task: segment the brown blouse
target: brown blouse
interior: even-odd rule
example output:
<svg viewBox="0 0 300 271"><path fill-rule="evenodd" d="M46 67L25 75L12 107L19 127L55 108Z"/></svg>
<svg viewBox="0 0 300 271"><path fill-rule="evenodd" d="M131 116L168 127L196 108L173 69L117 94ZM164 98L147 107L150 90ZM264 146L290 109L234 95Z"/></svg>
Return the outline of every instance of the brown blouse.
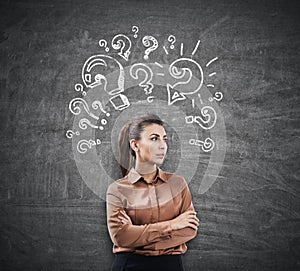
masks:
<svg viewBox="0 0 300 271"><path fill-rule="evenodd" d="M152 184L147 184L140 174L136 170L132 168L127 176L112 183L109 187L107 193L107 223L110 236L114 244L113 249L113 253L124 252L132 252L147 255L178 254L186 252L187 248L185 243L196 236L196 230L188 227L178 230L172 230L169 221L188 210L194 210L189 189L183 177L170 173L158 169L157 177ZM120 210L125 210L131 219L132 223L123 224L118 217Z"/></svg>

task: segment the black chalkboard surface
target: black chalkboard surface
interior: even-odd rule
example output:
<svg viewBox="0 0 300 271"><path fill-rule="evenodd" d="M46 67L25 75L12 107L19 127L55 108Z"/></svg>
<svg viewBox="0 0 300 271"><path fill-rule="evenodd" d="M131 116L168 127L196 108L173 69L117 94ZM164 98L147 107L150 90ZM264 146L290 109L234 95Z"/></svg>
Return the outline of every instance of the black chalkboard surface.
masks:
<svg viewBox="0 0 300 271"><path fill-rule="evenodd" d="M105 195L108 184L120 177L116 155L116 139L119 127L129 118L147 111L155 112L165 120L169 139L169 154L162 168L183 175L187 180L200 221L198 236L188 243L188 250L184 257L186 270L299 270L300 266L300 167L300 153L299 132L300 128L299 53L300 42L299 1L195 1L54 1L1 1L0 61L1 137L1 199L1 270L109 270L113 260L112 247L106 224ZM103 91L103 84L90 87L93 82L103 81L103 77L96 79L87 66L93 55L99 61L107 60L109 71L105 76L108 83L119 78L120 64L124 70L124 81ZM119 55L120 51L112 41L120 33L132 41L130 53ZM142 78L150 75L153 71L152 92L141 84ZM189 84L177 83L189 77L188 67L194 72ZM150 36L149 46L142 42L144 36ZM171 73L184 75L179 81ZM146 52L157 41L157 48ZM102 110L99 104L92 105L95 100L100 100ZM174 63L177 58L185 61ZM133 66L143 62L145 66Z"/></svg>

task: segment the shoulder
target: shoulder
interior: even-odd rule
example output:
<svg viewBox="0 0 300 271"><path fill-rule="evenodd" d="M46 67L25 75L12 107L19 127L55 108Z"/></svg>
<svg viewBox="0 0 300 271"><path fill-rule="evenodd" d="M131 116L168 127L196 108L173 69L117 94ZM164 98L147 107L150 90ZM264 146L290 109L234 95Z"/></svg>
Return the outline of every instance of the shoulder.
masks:
<svg viewBox="0 0 300 271"><path fill-rule="evenodd" d="M109 185L107 190L107 194L116 194L118 191L119 193L120 187L124 187L123 188L129 185L128 178L126 175L125 177L118 179L113 182Z"/></svg>
<svg viewBox="0 0 300 271"><path fill-rule="evenodd" d="M183 176L178 175L174 173L172 173L165 171L161 171L163 177L168 184L172 186L175 186L180 189L180 188L182 189L188 186Z"/></svg>

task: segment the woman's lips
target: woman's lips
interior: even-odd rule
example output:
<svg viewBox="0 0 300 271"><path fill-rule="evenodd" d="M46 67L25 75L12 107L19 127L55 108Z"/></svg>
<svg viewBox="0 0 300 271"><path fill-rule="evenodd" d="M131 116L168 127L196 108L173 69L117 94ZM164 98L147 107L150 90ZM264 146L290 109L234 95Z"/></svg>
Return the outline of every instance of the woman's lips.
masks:
<svg viewBox="0 0 300 271"><path fill-rule="evenodd" d="M158 154L156 155L158 158L162 158L161 159L165 157L165 154Z"/></svg>

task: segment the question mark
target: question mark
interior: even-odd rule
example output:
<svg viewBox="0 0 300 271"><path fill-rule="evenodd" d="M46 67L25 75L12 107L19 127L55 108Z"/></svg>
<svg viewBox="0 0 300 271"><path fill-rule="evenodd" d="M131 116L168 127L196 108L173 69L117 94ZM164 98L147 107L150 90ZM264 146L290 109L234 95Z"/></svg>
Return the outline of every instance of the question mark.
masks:
<svg viewBox="0 0 300 271"><path fill-rule="evenodd" d="M151 82L153 77L153 73L151 69L146 64L142 63L137 63L130 67L130 74L134 79L138 79L139 77L139 73L142 72L145 74L145 78L139 84L139 86L144 88L145 94L149 94L152 93L153 85Z"/></svg>
<svg viewBox="0 0 300 271"><path fill-rule="evenodd" d="M105 39L101 39L100 41L99 39L99 46L101 47L105 47L105 51L108 52L109 52L109 48L107 46L107 41Z"/></svg>
<svg viewBox="0 0 300 271"><path fill-rule="evenodd" d="M74 87L77 92L82 92L82 95L85 96L86 95L86 91L83 91L83 85L78 83L77 84L76 83Z"/></svg>
<svg viewBox="0 0 300 271"><path fill-rule="evenodd" d="M209 99L210 103L211 102L215 99L217 101L221 101L223 98L223 93L221 92L217 92L215 93L213 99L211 96Z"/></svg>
<svg viewBox="0 0 300 271"><path fill-rule="evenodd" d="M131 48L131 40L126 36L122 34L115 35L112 41L112 46L115 50L119 50L121 51L117 54L119 55L127 61L128 61L128 58L131 52L130 50Z"/></svg>
<svg viewBox="0 0 300 271"><path fill-rule="evenodd" d="M174 49L174 44L176 41L176 39L174 35L170 35L168 38L168 41L171 43L170 48L173 49Z"/></svg>
<svg viewBox="0 0 300 271"><path fill-rule="evenodd" d="M97 141L90 139L91 140L87 140L83 139L84 140L80 140L77 145L77 151L82 154L87 152L88 149L87 148L91 149L93 145L94 146L99 145L101 144L101 140L99 139L95 140Z"/></svg>
<svg viewBox="0 0 300 271"><path fill-rule="evenodd" d="M77 136L81 134L77 131L75 132L71 130L68 130L66 133L66 137L70 139L74 136L72 135L77 135Z"/></svg>
<svg viewBox="0 0 300 271"><path fill-rule="evenodd" d="M147 60L149 59L149 54L154 51L158 48L158 43L157 39L152 36L144 36L142 40L142 42L145 47L149 47L149 48L145 50L145 52L144 59ZM151 47L151 43L152 41L153 45Z"/></svg>
<svg viewBox="0 0 300 271"><path fill-rule="evenodd" d="M140 29L136 26L132 26L132 30L134 33L134 38L137 38L137 34L139 30Z"/></svg>
<svg viewBox="0 0 300 271"><path fill-rule="evenodd" d="M100 101L98 100L94 101L92 104L92 108L96 110L99 109L108 117L110 116L110 112L109 114L106 110L105 111ZM107 120L105 119L101 119L101 123L102 125L106 125L107 124ZM102 128L104 127L100 126L100 129L103 130Z"/></svg>

